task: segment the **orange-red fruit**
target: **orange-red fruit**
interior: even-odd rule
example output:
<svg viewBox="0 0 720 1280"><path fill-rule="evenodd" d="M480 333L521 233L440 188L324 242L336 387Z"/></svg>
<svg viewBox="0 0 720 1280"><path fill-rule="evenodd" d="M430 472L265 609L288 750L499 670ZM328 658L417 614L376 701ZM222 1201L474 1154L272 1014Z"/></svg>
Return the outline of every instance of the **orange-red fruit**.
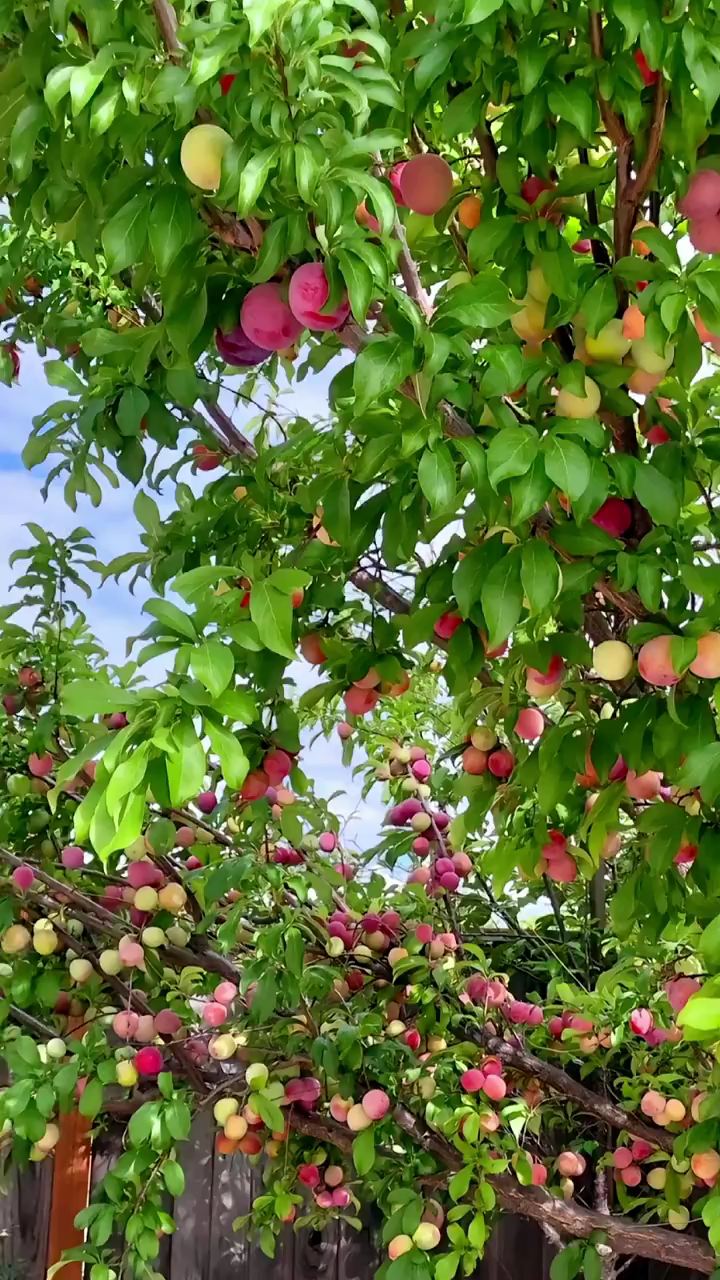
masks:
<svg viewBox="0 0 720 1280"><path fill-rule="evenodd" d="M462 766L465 773L476 776L479 776L485 773L487 769L487 753L471 746L465 749L462 758Z"/></svg>
<svg viewBox="0 0 720 1280"><path fill-rule="evenodd" d="M670 636L656 636L644 644L639 651L638 660L638 667L640 674L648 683L659 686L671 686L677 683L681 677L674 669L672 661Z"/></svg>
<svg viewBox="0 0 720 1280"><path fill-rule="evenodd" d="M481 200L475 195L468 195L459 204L457 210L457 216L460 223L463 227L470 230L476 228L479 224L481 220L483 204Z"/></svg>
<svg viewBox="0 0 720 1280"><path fill-rule="evenodd" d="M404 164L399 179L399 186L403 201L414 212L428 216L436 214L447 202L452 192L453 184L453 175L449 165L443 158L435 154L427 152L414 156Z"/></svg>
<svg viewBox="0 0 720 1280"><path fill-rule="evenodd" d="M300 638L299 645L301 652L308 663L312 665L321 665L327 661L327 655L325 651L320 637L315 633L310 633Z"/></svg>
<svg viewBox="0 0 720 1280"><path fill-rule="evenodd" d="M697 646L697 654L689 669L695 675L702 678L715 679L720 677L720 632L710 632L698 639Z"/></svg>
<svg viewBox="0 0 720 1280"><path fill-rule="evenodd" d="M343 700L348 712L354 715L363 716L372 711L380 699L380 693L375 689L362 689L354 685L343 694Z"/></svg>
<svg viewBox="0 0 720 1280"><path fill-rule="evenodd" d="M516 735L526 741L533 741L538 739L542 736L545 726L545 720L541 712L535 708L523 708L520 712L516 721L515 730Z"/></svg>

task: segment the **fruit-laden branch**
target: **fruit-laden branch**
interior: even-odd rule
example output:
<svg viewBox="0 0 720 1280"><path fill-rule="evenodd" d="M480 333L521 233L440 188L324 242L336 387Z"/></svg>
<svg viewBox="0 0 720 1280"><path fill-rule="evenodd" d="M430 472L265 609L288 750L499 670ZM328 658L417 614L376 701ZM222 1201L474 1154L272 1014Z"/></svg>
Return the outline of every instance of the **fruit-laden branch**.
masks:
<svg viewBox="0 0 720 1280"><path fill-rule="evenodd" d="M539 1188L522 1186L509 1175L487 1175L487 1181L495 1191L500 1205L506 1212L528 1218L553 1229L563 1237L587 1239L595 1232L602 1232L614 1253L647 1258L706 1274L714 1271L716 1259L709 1245L703 1241L682 1236L664 1228L638 1224L625 1217L608 1215L553 1196ZM462 1158L445 1139L429 1130L405 1107L396 1106L392 1114L396 1124L414 1143L437 1158L450 1175L462 1167ZM347 1153L352 1150L352 1135L343 1125L315 1114L302 1115L291 1112L289 1119L291 1129L322 1142L329 1142Z"/></svg>
<svg viewBox="0 0 720 1280"><path fill-rule="evenodd" d="M19 859L9 851L0 847L0 859L15 868L24 865L31 865L37 879L51 889L57 900L68 901L73 905L70 914L92 932L119 938L127 934L127 928L120 923L114 914L70 885L57 881L36 864L26 859ZM194 951L188 948L168 944L161 949L169 959L186 966L199 966L237 983L241 980L241 974L228 959L210 950ZM40 903L46 908L54 908L58 903L53 899L45 899Z"/></svg>
<svg viewBox="0 0 720 1280"><path fill-rule="evenodd" d="M463 1034L473 1042L481 1046L508 1066L540 1081L557 1093L577 1103L585 1110L617 1130L625 1130L635 1138L642 1139L654 1146L670 1152L673 1148L673 1137L638 1120L575 1079L562 1069L478 1027L465 1027Z"/></svg>

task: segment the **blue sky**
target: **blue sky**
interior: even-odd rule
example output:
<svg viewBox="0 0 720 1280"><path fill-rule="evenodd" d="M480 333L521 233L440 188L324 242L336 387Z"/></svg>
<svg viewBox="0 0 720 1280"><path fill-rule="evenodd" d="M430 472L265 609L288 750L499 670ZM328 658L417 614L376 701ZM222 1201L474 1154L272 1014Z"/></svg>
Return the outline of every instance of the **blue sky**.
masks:
<svg viewBox="0 0 720 1280"><path fill-rule="evenodd" d="M61 483L51 488L47 501L42 501L41 490L47 467L26 471L20 455L34 417L65 394L47 385L40 360L33 348L22 348L20 381L9 388L0 384L0 472L3 493L0 505L0 602L12 601L11 583L14 575L7 563L10 552L33 542L23 523L31 519L56 535L63 535L81 523L93 533L99 560L107 561L140 545L137 525L132 509L136 489L121 477L119 490L104 488L102 505L96 509L80 494L75 514L64 503ZM333 805L334 811L347 823L345 835L349 847L373 845L384 811L379 788L364 802L350 772L341 766L339 741L335 736L328 742L321 740L314 744L306 769L315 780L318 793L326 797L339 789L344 793ZM125 583L108 582L102 587L93 586L92 599L81 602L91 627L114 661L125 661L125 637L139 633L149 620L142 613L142 603L150 593L142 581L131 596ZM282 397L286 407L311 418L325 415L327 385L332 372L308 379ZM302 662L291 669L300 689L315 682L315 672ZM163 511L172 509L172 486L168 486L166 493L155 497ZM244 414L234 413L235 421L241 426Z"/></svg>

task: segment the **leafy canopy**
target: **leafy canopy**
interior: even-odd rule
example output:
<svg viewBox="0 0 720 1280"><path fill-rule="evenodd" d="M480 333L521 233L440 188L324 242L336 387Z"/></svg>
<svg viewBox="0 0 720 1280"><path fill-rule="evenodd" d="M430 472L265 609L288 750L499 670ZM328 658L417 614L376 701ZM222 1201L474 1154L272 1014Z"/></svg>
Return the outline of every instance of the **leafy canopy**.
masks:
<svg viewBox="0 0 720 1280"><path fill-rule="evenodd" d="M553 1280L609 1275L624 1252L711 1273L720 1243L720 1135L719 714L720 626L717 505L720 200L716 141L720 7L715 1L608 0L602 12L577 0L392 0L100 3L5 4L0 77L2 376L12 384L32 343L61 398L32 423L22 456L76 508L125 478L133 484L142 547L100 564L86 528L59 540L32 522L32 546L14 555L28 626L3 608L0 660L2 1047L12 1081L0 1099L4 1157L45 1160L74 1105L98 1127L130 1100L125 1151L78 1219L92 1280L153 1276L160 1235L174 1230L164 1197L182 1195L184 1146L196 1108L213 1102L223 1158L265 1160L265 1190L244 1222L269 1254L287 1223L317 1227L380 1205L388 1280L444 1280L473 1271L500 1209L537 1219L559 1249ZM382 785L389 820L350 848L331 804L313 793L313 741L335 732L365 790ZM149 583L148 626L113 666L88 630L78 601L99 577ZM312 422L281 392L314 374L329 380L328 413Z"/></svg>

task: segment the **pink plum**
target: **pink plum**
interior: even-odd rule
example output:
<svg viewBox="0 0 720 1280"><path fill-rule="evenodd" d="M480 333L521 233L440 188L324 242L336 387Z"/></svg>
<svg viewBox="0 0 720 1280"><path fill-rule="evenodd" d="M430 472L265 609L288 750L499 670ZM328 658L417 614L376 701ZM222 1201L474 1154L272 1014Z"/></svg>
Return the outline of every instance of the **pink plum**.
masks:
<svg viewBox="0 0 720 1280"><path fill-rule="evenodd" d="M293 274L290 281L288 299L291 312L301 326L314 330L332 330L341 327L349 315L350 305L346 294L332 312L326 314L323 310L329 298L330 288L324 266L320 263L306 263L299 267Z"/></svg>
<svg viewBox="0 0 720 1280"><path fill-rule="evenodd" d="M243 330L251 342L258 347L270 351L281 351L293 344L302 332L303 325L298 322L282 294L281 286L276 283L265 283L253 287L246 296L241 306L240 319Z"/></svg>

